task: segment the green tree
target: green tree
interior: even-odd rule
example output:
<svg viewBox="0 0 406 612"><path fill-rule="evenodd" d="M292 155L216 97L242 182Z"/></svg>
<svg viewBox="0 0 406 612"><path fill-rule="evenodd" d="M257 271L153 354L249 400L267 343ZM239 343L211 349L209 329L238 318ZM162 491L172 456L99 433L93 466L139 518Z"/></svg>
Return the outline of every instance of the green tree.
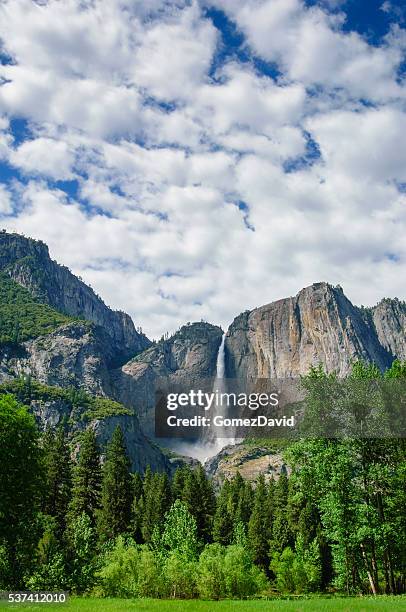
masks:
<svg viewBox="0 0 406 612"><path fill-rule="evenodd" d="M90 516L83 511L81 515L75 518L71 526L71 555L72 559L71 568L71 584L76 592L82 593L90 589L94 583L96 567L95 555L96 549L96 540L95 531Z"/></svg>
<svg viewBox="0 0 406 612"><path fill-rule="evenodd" d="M211 541L212 526L215 509L215 498L212 485L208 478L202 465L199 464L198 468L194 471L189 470L185 476L182 494L182 498L188 506L189 511L192 513L196 520L197 525L198 535L205 543Z"/></svg>
<svg viewBox="0 0 406 612"><path fill-rule="evenodd" d="M59 535L60 527L57 522L56 518L49 515L42 516L43 528L43 534L39 541L35 557L36 562L35 569L28 578L27 583L27 587L32 590L49 590L64 589L70 586L63 546Z"/></svg>
<svg viewBox="0 0 406 612"><path fill-rule="evenodd" d="M132 474L133 480L133 497L131 509L131 515L130 532L136 543L143 543L142 529L142 525L144 518L144 507L143 484L143 480L139 473Z"/></svg>
<svg viewBox="0 0 406 612"><path fill-rule="evenodd" d="M127 531L130 525L131 517L132 489L132 481L130 471L130 463L127 454L123 435L120 427L117 426L108 445L106 455L106 460L103 469L101 507L98 526L100 536L102 540L106 539L113 538Z"/></svg>
<svg viewBox="0 0 406 612"><path fill-rule="evenodd" d="M168 478L165 473L156 473L151 476L150 484L146 489L143 504L142 525L141 529L143 538L145 542L150 542L156 526L161 527L166 513L169 509L171 504L171 492Z"/></svg>
<svg viewBox="0 0 406 612"><path fill-rule="evenodd" d="M45 477L45 483L46 487L43 502L43 512L56 518L57 534L60 538L66 528L68 507L71 495L72 473L72 464L70 456L70 451L63 426L59 426L56 432L49 429L44 433L43 439Z"/></svg>
<svg viewBox="0 0 406 612"><path fill-rule="evenodd" d="M197 573L196 562L188 557L185 557L184 552L177 549L170 552L164 561L163 566L165 581L169 588L169 593L172 598L176 598L189 599L195 597L197 593L197 585L196 587Z"/></svg>
<svg viewBox="0 0 406 612"><path fill-rule="evenodd" d="M248 547L256 564L267 570L269 563L269 559L268 555L269 551L270 527L270 522L267 491L264 476L262 474L258 480L255 492L253 509L248 526Z"/></svg>
<svg viewBox="0 0 406 612"><path fill-rule="evenodd" d="M176 552L187 560L195 560L197 556L199 546L198 542L196 520L187 508L186 504L177 499L166 514L160 544L161 548L163 552Z"/></svg>
<svg viewBox="0 0 406 612"><path fill-rule="evenodd" d="M225 548L219 544L214 544L206 545L199 558L197 586L200 596L204 599L220 600L226 596L226 585L224 561L225 553Z"/></svg>
<svg viewBox="0 0 406 612"><path fill-rule="evenodd" d="M28 572L34 561L34 549L39 533L37 515L39 507L42 475L41 468L41 452L36 424L33 416L28 412L28 408L18 403L12 395L0 396L0 547L3 559L2 564L4 573L1 580L4 587L15 588L23 587L23 574Z"/></svg>
<svg viewBox="0 0 406 612"><path fill-rule="evenodd" d="M89 517L93 527L96 523L96 516L97 512L100 507L101 481L100 452L93 429L88 429L82 435L78 460L73 472L73 478L72 495L69 506L69 511L70 519L74 520L81 516L84 511Z"/></svg>
<svg viewBox="0 0 406 612"><path fill-rule="evenodd" d="M281 473L278 481L275 486L274 493L274 499L273 518L271 544L271 552L282 552L286 547L293 546L294 542L287 517L289 486L289 482L286 473Z"/></svg>
<svg viewBox="0 0 406 612"><path fill-rule="evenodd" d="M229 490L230 488L229 481L226 480L223 485L218 496L216 509L213 521L213 541L225 545L232 543L234 525L233 524L233 518L230 510L229 499Z"/></svg>
<svg viewBox="0 0 406 612"><path fill-rule="evenodd" d="M224 569L226 588L226 592L229 597L242 599L252 595L258 594L265 589L268 585L266 577L263 571L253 564L251 555L246 548L237 545L227 546L226 553L224 559Z"/></svg>

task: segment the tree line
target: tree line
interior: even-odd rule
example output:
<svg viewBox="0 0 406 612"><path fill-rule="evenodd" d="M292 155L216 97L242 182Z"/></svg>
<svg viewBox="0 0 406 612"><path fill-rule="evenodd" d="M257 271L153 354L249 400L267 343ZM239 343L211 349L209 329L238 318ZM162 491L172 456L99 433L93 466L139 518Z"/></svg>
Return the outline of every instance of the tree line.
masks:
<svg viewBox="0 0 406 612"><path fill-rule="evenodd" d="M178 468L171 478L165 473L132 473L123 435L119 427L114 432L102 459L93 429L82 432L79 449L71 447L63 427L40 433L28 408L10 394L0 397L0 589L61 589L104 596L199 597L215 599L277 593L308 593L334 589L351 594L404 593L405 589L406 532L405 445L401 438L304 438L289 445L285 455L293 473L282 473L277 480L261 475L254 484L244 480L238 473L215 491L202 466ZM303 382L309 389L307 404L312 416L324 409L327 375L320 369L313 369ZM372 366L356 365L351 376L373 381L379 374ZM401 379L406 377L406 366L396 363L386 376ZM314 380L324 383L314 387Z"/></svg>

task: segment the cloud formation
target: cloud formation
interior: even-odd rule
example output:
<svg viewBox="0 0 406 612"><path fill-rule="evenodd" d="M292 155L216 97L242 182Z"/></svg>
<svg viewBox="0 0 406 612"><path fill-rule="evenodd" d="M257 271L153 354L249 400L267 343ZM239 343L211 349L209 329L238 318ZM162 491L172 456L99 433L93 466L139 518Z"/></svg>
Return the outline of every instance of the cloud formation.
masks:
<svg viewBox="0 0 406 612"><path fill-rule="evenodd" d="M186 321L204 319L226 326L239 312L296 292L303 286L321 280L342 284L349 296L358 303L373 303L386 295L406 298L399 280L406 273L406 207L405 86L402 72L406 35L399 21L377 45L345 27L346 3L324 2L309 7L301 0L214 0L210 2L163 0L76 0L37 2L30 0L0 0L0 33L3 62L0 68L0 158L5 173L0 195L2 226L48 242L53 257L73 269L114 307L127 310L151 337L173 330ZM231 27L240 41L237 46L230 38ZM223 28L213 17L213 12L222 18Z"/></svg>

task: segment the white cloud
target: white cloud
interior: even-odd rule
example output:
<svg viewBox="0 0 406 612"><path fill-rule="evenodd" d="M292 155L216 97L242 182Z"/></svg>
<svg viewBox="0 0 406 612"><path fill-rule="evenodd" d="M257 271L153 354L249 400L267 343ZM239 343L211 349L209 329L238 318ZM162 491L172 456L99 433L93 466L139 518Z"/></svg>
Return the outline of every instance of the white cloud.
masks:
<svg viewBox="0 0 406 612"><path fill-rule="evenodd" d="M56 140L48 138L39 138L23 142L19 147L10 154L9 160L11 164L26 173L44 175L52 179L59 180L68 180L73 178L72 168L74 161L74 156L66 142Z"/></svg>
<svg viewBox="0 0 406 612"><path fill-rule="evenodd" d="M321 85L328 88L344 88L350 98L365 98L381 102L399 96L404 96L404 90L396 81L396 71L403 58L395 45L373 47L367 44L359 34L353 32L347 33L340 31L339 26L342 19L341 15L332 15L318 7L308 8L299 0L265 0L248 3L234 3L222 0L218 0L216 4L228 11L245 34L254 51L269 61L277 62L288 78L309 85Z"/></svg>
<svg viewBox="0 0 406 612"><path fill-rule="evenodd" d="M405 31L395 25L379 47L342 28L343 13L329 14L326 2L310 10L299 0L216 0L244 35L245 62L237 54L223 62L215 55L225 42L203 11L204 3L171 0L49 1L41 7L30 0L0 1L0 35L13 63L0 67L4 82L0 88L0 157L7 161L7 185L0 190L0 212L6 227L48 242L52 256L82 276L114 307L124 309L153 337L200 317L225 326L241 311L296 292L301 287L319 280L341 283L355 301L371 303L386 294L406 297L398 281L406 273L406 211L404 189L406 167L404 86L396 71L405 49ZM77 202L51 186L47 180L78 180ZM26 118L31 132L28 140L13 139L9 120ZM266 62L277 62L280 74L274 79L261 72L249 53ZM20 181L11 179L10 168L20 172Z"/></svg>
<svg viewBox="0 0 406 612"><path fill-rule="evenodd" d="M7 215L11 213L12 211L12 202L11 195L7 189L2 185L0 183L0 215Z"/></svg>

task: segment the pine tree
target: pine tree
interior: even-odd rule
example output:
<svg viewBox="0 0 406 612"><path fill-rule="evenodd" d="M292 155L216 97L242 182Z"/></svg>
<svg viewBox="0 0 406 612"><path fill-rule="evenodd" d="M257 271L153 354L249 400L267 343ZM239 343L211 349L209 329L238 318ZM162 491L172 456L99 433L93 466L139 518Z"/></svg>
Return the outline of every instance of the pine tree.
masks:
<svg viewBox="0 0 406 612"><path fill-rule="evenodd" d="M136 543L144 543L142 533L142 524L144 513L143 481L139 473L132 474L133 482L133 497L131 509L131 513L130 532Z"/></svg>
<svg viewBox="0 0 406 612"><path fill-rule="evenodd" d="M150 483L146 491L144 499L143 510L142 525L141 529L143 538L145 542L150 542L156 526L160 528L166 513L169 509L171 504L171 494L169 480L165 473L156 473L152 475Z"/></svg>
<svg viewBox="0 0 406 612"><path fill-rule="evenodd" d="M274 518L272 526L271 551L273 553L275 552L282 553L285 548L294 544L293 538L286 515L288 503L289 482L286 473L281 473L278 481L275 486L274 497Z"/></svg>
<svg viewBox="0 0 406 612"><path fill-rule="evenodd" d="M270 521L268 503L267 488L263 475L260 475L255 491L253 508L248 527L248 545L255 563L267 571L269 566L269 555Z"/></svg>
<svg viewBox="0 0 406 612"><path fill-rule="evenodd" d="M70 453L64 429L61 425L56 432L47 429L43 437L44 460L45 476L45 493L43 503L43 509L44 513L54 517L56 521L56 535L60 537L66 528L66 520L71 493L72 475L72 463L70 457Z"/></svg>
<svg viewBox="0 0 406 612"><path fill-rule="evenodd" d="M79 455L77 463L73 471L73 478L72 497L69 507L69 515L71 522L81 516L84 511L89 517L91 522L91 526L94 527L96 522L96 514L100 506L101 484L101 472L99 450L94 431L90 429L84 432L82 436Z"/></svg>
<svg viewBox="0 0 406 612"><path fill-rule="evenodd" d="M236 487L238 492L234 505L234 517L233 515L234 525L240 522L246 527L247 527L251 515L253 502L253 492L251 484L243 480L239 473L237 473L237 477L239 477L236 483Z"/></svg>
<svg viewBox="0 0 406 612"><path fill-rule="evenodd" d="M217 505L213 523L213 541L225 545L231 544L233 539L233 528L234 530L233 519L230 511L229 498L229 492L230 488L229 481L225 480L224 484L217 499Z"/></svg>
<svg viewBox="0 0 406 612"><path fill-rule="evenodd" d="M211 541L212 527L216 505L213 487L211 482L207 477L204 468L200 464L195 473L197 494L195 510L194 514L196 518L199 538L200 538L207 543Z"/></svg>
<svg viewBox="0 0 406 612"><path fill-rule="evenodd" d="M129 528L131 517L132 489L132 482L131 475L129 471L130 465L121 428L118 425L113 434L110 442L107 448L106 459L103 470L101 508L99 520L99 533L102 540L115 537L124 532Z"/></svg>
<svg viewBox="0 0 406 612"><path fill-rule="evenodd" d="M185 466L177 468L174 474L172 481L172 499L174 500L178 499L182 499L182 497L184 486L184 484L186 473L191 470Z"/></svg>

